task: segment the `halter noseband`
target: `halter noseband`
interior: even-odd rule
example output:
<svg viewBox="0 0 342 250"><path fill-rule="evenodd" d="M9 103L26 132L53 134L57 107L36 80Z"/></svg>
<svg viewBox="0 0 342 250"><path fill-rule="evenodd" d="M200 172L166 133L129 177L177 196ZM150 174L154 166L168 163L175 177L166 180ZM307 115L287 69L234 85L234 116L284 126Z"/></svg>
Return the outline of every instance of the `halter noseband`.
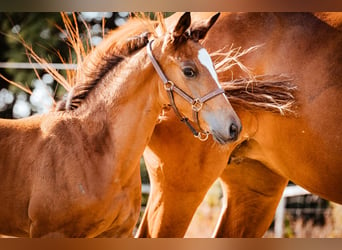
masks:
<svg viewBox="0 0 342 250"><path fill-rule="evenodd" d="M195 137L202 141L206 141L208 139L209 133L208 131L204 131L201 127L199 123L198 114L202 107L205 102L211 99L220 94L224 94L224 90L219 88L199 98L193 98L186 93L175 85L172 81L168 80L153 55L152 51L151 46L154 40L150 40L147 45L147 53L156 71L163 82L164 86L169 98L171 106L181 122L185 123L191 131ZM198 126L199 132L194 128L189 121L189 119L181 114L176 105L174 100L174 96L173 92L175 92L184 99L192 105L192 109L193 117Z"/></svg>

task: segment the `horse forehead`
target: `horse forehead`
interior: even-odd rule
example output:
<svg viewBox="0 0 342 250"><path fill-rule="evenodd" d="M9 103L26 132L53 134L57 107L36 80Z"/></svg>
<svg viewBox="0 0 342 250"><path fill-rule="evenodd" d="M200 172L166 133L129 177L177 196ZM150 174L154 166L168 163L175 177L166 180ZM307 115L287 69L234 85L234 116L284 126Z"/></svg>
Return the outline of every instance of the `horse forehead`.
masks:
<svg viewBox="0 0 342 250"><path fill-rule="evenodd" d="M189 46L188 48L184 48L181 50L177 51L179 58L193 58L193 60L197 60L203 67L207 69L210 74L218 86L219 87L221 88L216 71L214 67L214 65L208 52L204 47L198 46Z"/></svg>
<svg viewBox="0 0 342 250"><path fill-rule="evenodd" d="M202 48L198 50L198 54L197 56L199 61L210 73L214 80L218 83L218 77L214 67L213 63L209 54L205 48Z"/></svg>

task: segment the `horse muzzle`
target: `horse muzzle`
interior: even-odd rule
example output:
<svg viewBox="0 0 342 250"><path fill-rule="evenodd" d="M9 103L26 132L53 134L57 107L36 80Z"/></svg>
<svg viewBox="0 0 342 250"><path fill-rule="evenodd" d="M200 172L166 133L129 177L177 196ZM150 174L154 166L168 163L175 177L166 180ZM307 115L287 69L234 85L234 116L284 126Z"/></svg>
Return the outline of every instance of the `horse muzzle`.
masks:
<svg viewBox="0 0 342 250"><path fill-rule="evenodd" d="M224 145L230 142L236 141L237 140L242 128L242 126L235 123L232 123L230 126L227 134L222 134L221 132L214 130L211 131L212 134L215 141L217 141L219 144ZM228 133L228 137L227 135Z"/></svg>
<svg viewBox="0 0 342 250"><path fill-rule="evenodd" d="M230 142L236 141L238 138L242 129L242 127L241 123L239 119L235 114L231 117L225 118L221 116L215 116L208 114L203 113L203 118L207 121L208 129L212 135L215 141L222 145L226 144Z"/></svg>

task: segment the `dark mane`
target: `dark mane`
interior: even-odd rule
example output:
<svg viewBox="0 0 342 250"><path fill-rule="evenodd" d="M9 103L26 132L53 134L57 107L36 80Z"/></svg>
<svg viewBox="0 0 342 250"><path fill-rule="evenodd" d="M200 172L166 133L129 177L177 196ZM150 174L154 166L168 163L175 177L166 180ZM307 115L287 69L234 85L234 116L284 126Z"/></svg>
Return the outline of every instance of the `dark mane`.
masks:
<svg viewBox="0 0 342 250"><path fill-rule="evenodd" d="M241 58L247 54L251 53L261 47L263 45L257 45L244 50L240 48L223 48L211 53L220 82L228 97L232 105L249 110L261 110L288 116L296 116L298 105L296 97L298 89L294 82L294 79L290 76L285 74L271 75L255 75L241 62ZM224 73L231 71L233 67L236 67L247 76L245 78L241 77L233 80L230 76Z"/></svg>
<svg viewBox="0 0 342 250"><path fill-rule="evenodd" d="M87 97L90 92L105 75L109 70L117 66L124 58L124 57L120 55L115 55L111 56L108 56L103 58L103 66L99 67L97 71L95 72L94 73L94 77L91 81L82 83L76 83L76 84L70 91L65 101L64 99L61 104L58 104L58 106L57 110L61 111L62 110L72 110L78 108L82 101L83 100Z"/></svg>
<svg viewBox="0 0 342 250"><path fill-rule="evenodd" d="M228 82L223 82L222 86L228 96L231 103L249 110L258 110L267 111L284 115L296 115L297 106L296 97L297 86L293 84L293 79L285 75L264 75L260 76L255 76L251 79L239 79Z"/></svg>
<svg viewBox="0 0 342 250"><path fill-rule="evenodd" d="M76 78L76 82L74 86L70 91L67 97L56 105L56 111L73 110L78 108L82 102L108 72L114 68L127 57L130 56L148 44L148 38L150 31L148 26L140 20L134 20L132 19L125 25L111 33L92 51L88 55L79 66Z"/></svg>

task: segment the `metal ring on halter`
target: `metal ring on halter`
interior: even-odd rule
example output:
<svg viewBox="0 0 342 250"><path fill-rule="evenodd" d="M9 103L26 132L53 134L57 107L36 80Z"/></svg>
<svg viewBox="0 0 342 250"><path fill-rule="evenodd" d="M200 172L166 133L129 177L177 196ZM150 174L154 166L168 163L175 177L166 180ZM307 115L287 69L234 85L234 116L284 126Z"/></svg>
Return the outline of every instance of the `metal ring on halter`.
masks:
<svg viewBox="0 0 342 250"><path fill-rule="evenodd" d="M199 131L197 135L194 135L195 137L201 141L206 141L208 139L209 135L209 133L207 132L203 132Z"/></svg>
<svg viewBox="0 0 342 250"><path fill-rule="evenodd" d="M197 98L195 99L193 99L192 104L192 110L196 112L198 112L202 109L203 103L204 102L202 102Z"/></svg>
<svg viewBox="0 0 342 250"><path fill-rule="evenodd" d="M164 89L167 91L172 91L174 87L174 83L172 81L168 80L168 81L164 83Z"/></svg>

